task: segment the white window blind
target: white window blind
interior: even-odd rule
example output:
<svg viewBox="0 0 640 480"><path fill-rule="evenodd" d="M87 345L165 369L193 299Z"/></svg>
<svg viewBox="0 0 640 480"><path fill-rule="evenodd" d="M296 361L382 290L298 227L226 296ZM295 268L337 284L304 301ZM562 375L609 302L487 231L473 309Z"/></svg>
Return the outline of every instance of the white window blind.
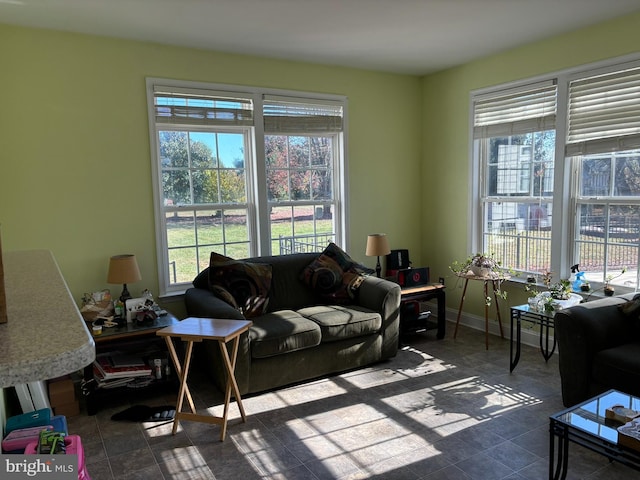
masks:
<svg viewBox="0 0 640 480"><path fill-rule="evenodd" d="M628 150L640 147L640 67L573 81L569 84L568 122L566 156Z"/></svg>
<svg viewBox="0 0 640 480"><path fill-rule="evenodd" d="M474 99L474 138L484 138L492 136L521 134L533 131L539 131L551 129L555 127L557 97L556 85L550 82L545 82L541 85L533 85L523 89L498 96Z"/></svg>
<svg viewBox="0 0 640 480"><path fill-rule="evenodd" d="M155 119L157 124L210 125L225 125L248 126L253 125L253 102L251 98L245 98L238 94L230 92L217 92L213 91L184 89L173 87L154 86L154 97Z"/></svg>
<svg viewBox="0 0 640 480"><path fill-rule="evenodd" d="M343 131L343 115L344 105L340 102L325 102L321 101L317 103L286 97L265 96L263 110L265 133L334 133Z"/></svg>

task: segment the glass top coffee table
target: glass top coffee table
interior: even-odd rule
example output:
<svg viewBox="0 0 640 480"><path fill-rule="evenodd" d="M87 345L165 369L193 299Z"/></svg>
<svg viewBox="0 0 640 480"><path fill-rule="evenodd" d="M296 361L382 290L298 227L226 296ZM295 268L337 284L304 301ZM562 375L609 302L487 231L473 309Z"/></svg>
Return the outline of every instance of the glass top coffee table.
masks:
<svg viewBox="0 0 640 480"><path fill-rule="evenodd" d="M624 424L620 422L606 418L606 409L616 405L620 405L640 412L640 398L614 390L610 390L582 403L550 416L550 438L549 479L566 478L568 467L569 442L573 442L607 457L611 461L617 461L634 469L640 471L640 451L619 445L617 428ZM558 440L556 449L556 439Z"/></svg>

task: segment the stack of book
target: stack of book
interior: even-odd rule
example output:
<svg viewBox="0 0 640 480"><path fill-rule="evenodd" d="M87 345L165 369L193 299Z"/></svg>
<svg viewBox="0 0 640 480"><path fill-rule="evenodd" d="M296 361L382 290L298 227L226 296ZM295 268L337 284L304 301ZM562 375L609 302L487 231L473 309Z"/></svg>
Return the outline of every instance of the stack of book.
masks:
<svg viewBox="0 0 640 480"><path fill-rule="evenodd" d="M138 386L148 380L149 383L153 380L151 367L142 358L125 354L121 352L110 352L97 355L93 365L94 375L99 387L104 388L113 388L126 385L132 383Z"/></svg>

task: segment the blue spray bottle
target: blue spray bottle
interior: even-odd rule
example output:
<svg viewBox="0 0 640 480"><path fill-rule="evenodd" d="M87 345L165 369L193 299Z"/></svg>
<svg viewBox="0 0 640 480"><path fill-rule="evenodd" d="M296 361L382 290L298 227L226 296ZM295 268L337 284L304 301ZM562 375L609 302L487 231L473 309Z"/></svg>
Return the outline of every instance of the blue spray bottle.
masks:
<svg viewBox="0 0 640 480"><path fill-rule="evenodd" d="M571 267L572 277L572 287L574 292L579 292L581 286L584 281L584 272L579 272L579 264L576 264Z"/></svg>
<svg viewBox="0 0 640 480"><path fill-rule="evenodd" d="M581 289L582 286L585 282L584 278L585 272L579 272L577 273L576 274L576 279L573 284L573 289L575 292L579 292L583 289Z"/></svg>

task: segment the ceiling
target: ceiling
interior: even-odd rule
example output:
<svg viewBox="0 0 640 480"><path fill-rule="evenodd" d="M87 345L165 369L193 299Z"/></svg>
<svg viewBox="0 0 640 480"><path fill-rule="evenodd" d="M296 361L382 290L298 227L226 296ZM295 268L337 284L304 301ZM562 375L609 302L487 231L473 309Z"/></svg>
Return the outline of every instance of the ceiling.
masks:
<svg viewBox="0 0 640 480"><path fill-rule="evenodd" d="M634 12L640 12L640 0L0 0L0 23L46 28L266 57L408 74L420 75L444 69L504 50Z"/></svg>

